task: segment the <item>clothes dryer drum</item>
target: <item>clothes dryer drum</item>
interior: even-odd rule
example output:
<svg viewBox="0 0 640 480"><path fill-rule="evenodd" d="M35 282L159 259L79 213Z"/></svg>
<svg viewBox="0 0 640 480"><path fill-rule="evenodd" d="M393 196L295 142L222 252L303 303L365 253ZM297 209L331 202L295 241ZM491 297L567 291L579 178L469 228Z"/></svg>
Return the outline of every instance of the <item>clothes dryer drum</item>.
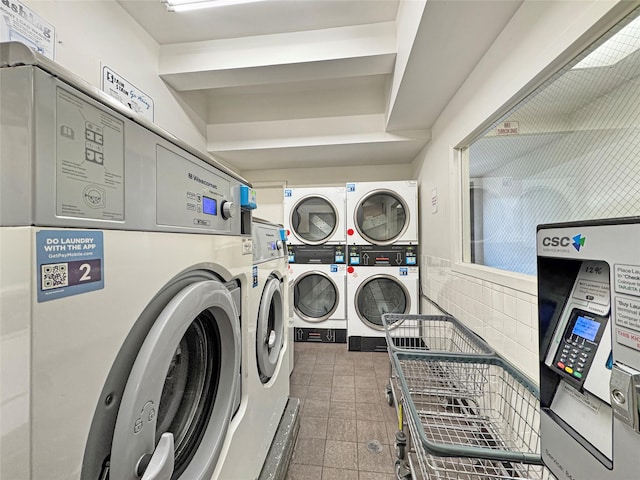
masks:
<svg viewBox="0 0 640 480"><path fill-rule="evenodd" d="M3 364L0 451L3 478L62 480L134 480L138 479L207 480L218 477L229 451L231 425L242 422L240 322L245 321L251 264L242 231L251 213L241 208L242 179L120 105L91 86L20 44L0 44L0 145L0 215L2 346L15 354L11 363Z"/></svg>
<svg viewBox="0 0 640 480"><path fill-rule="evenodd" d="M347 327L349 350L376 351L386 351L385 334L381 316L386 313L409 314L417 314L419 301L419 274L418 267L359 267L349 266L347 276L347 289L349 293L349 301L347 309L348 320Z"/></svg>
<svg viewBox="0 0 640 480"><path fill-rule="evenodd" d="M284 188L284 209L285 227L288 231L290 245L315 245L341 243L345 243L345 225L344 221L345 209L345 187L320 187L308 188Z"/></svg>
<svg viewBox="0 0 640 480"><path fill-rule="evenodd" d="M384 182L346 183L346 224L347 244L352 245L389 245L394 243L413 244L418 243L418 194L417 181L391 181Z"/></svg>

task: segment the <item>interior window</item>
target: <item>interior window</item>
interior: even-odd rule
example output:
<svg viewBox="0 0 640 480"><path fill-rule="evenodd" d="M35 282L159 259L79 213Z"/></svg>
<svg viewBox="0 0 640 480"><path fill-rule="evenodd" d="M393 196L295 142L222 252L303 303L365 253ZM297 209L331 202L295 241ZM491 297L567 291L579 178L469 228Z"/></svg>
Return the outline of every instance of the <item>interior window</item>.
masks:
<svg viewBox="0 0 640 480"><path fill-rule="evenodd" d="M536 225L545 223L640 215L640 20L637 9L468 144L460 150L465 173L463 180L467 211L464 261L499 269L536 275Z"/></svg>

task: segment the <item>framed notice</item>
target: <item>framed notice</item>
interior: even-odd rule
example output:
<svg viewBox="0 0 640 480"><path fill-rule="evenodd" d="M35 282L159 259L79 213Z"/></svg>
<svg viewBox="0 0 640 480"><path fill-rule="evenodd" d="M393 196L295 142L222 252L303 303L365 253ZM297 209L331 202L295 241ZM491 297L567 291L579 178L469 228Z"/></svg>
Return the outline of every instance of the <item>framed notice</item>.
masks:
<svg viewBox="0 0 640 480"><path fill-rule="evenodd" d="M54 59L55 47L55 28L18 0L2 0L0 3L0 41L5 42L16 41L24 44L41 54L52 60Z"/></svg>
<svg viewBox="0 0 640 480"><path fill-rule="evenodd" d="M109 67L103 66L102 71L102 90L115 99L135 112L143 116L148 120L154 122L154 102L152 98L112 70Z"/></svg>

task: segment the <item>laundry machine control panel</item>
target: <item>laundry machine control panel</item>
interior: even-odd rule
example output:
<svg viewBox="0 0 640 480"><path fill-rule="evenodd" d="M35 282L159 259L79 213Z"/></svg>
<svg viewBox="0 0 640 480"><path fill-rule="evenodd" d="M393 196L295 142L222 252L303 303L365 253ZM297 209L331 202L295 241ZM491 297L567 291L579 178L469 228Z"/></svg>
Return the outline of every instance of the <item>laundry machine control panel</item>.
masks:
<svg viewBox="0 0 640 480"><path fill-rule="evenodd" d="M417 247L414 245L390 245L386 246L366 245L350 245L348 253L349 261L349 265L356 266L417 266Z"/></svg>
<svg viewBox="0 0 640 480"><path fill-rule="evenodd" d="M288 260L290 264L345 264L345 245L325 245L287 245L288 253Z"/></svg>
<svg viewBox="0 0 640 480"><path fill-rule="evenodd" d="M198 228L210 230L217 232L231 232L233 222L239 220L239 203L234 201L230 180L217 173L213 168L208 169L204 163L197 164L162 146L157 146L157 220L159 224ZM238 185L238 194L240 189Z"/></svg>
<svg viewBox="0 0 640 480"><path fill-rule="evenodd" d="M87 227L125 230L235 235L247 234L255 197L243 200L240 187L249 186L246 181L210 157L114 103L112 99L52 64L41 70L31 50L15 43L5 53L15 55L26 68L0 68L2 118L11 118L11 124L19 125L24 135L21 142L15 142L11 155L0 156L1 186L0 216L7 225L44 225L52 227ZM12 129L2 129L2 141L11 142ZM33 108L24 108L24 98L31 99Z"/></svg>
<svg viewBox="0 0 640 480"><path fill-rule="evenodd" d="M252 237L254 261L265 261L278 258L283 258L285 254L285 242L282 240L283 236L282 232L283 230L282 226L271 224L254 222L252 228Z"/></svg>

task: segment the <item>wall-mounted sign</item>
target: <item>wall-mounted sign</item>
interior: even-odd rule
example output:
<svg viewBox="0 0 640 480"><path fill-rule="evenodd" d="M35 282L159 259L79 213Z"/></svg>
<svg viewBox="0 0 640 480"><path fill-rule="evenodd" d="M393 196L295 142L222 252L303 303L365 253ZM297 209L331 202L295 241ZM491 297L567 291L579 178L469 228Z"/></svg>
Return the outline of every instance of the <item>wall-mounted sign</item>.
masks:
<svg viewBox="0 0 640 480"><path fill-rule="evenodd" d="M496 135L519 135L519 122L515 121L509 121L507 122L503 122L499 124L496 128Z"/></svg>
<svg viewBox="0 0 640 480"><path fill-rule="evenodd" d="M54 27L39 16L21 2L17 0L0 0L0 42L18 41L24 44L41 54L52 60L54 59L55 47L55 31Z"/></svg>
<svg viewBox="0 0 640 480"><path fill-rule="evenodd" d="M103 65L102 72L102 90L135 112L143 116L148 120L154 122L154 104L153 100L150 96L143 92L114 71Z"/></svg>

